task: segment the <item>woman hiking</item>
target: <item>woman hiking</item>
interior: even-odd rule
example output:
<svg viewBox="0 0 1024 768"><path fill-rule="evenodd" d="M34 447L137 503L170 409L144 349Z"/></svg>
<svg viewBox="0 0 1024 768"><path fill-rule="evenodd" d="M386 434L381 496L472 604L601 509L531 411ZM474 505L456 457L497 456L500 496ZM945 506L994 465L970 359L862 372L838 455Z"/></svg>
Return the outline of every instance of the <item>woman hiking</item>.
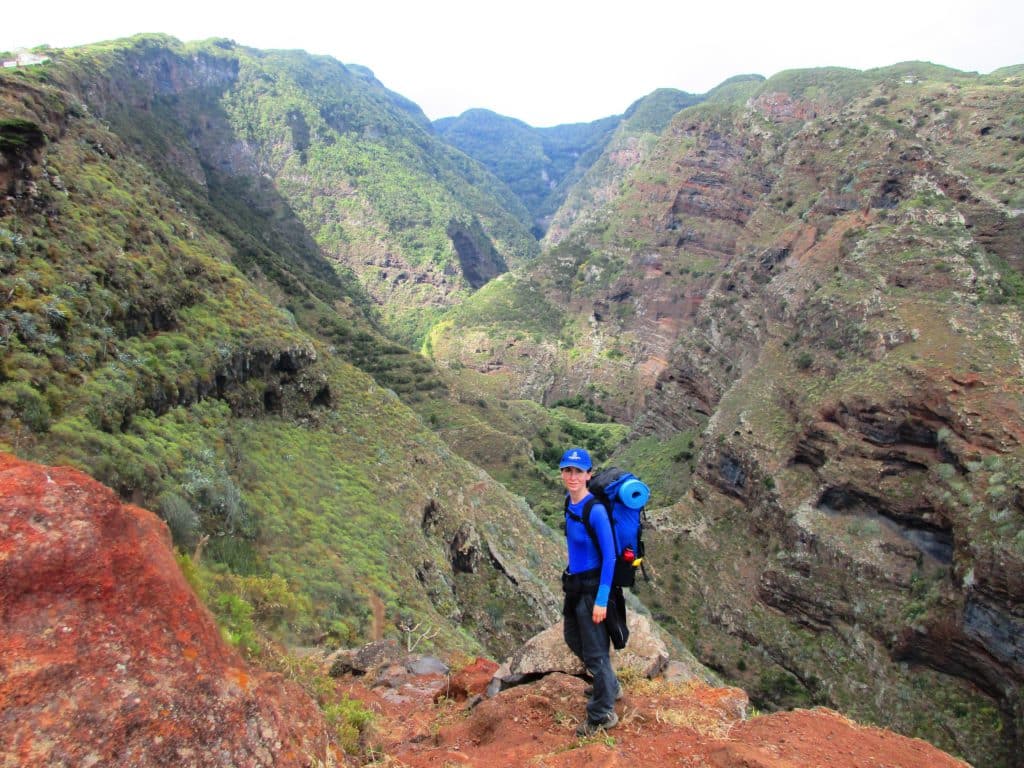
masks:
<svg viewBox="0 0 1024 768"><path fill-rule="evenodd" d="M559 466L567 497L565 517L568 565L562 576L564 594L564 639L570 649L583 663L594 679L586 709L587 718L576 730L577 736L589 736L603 729L614 727L619 721L613 705L621 695L620 686L611 664L608 619L609 599L622 599L620 590L612 590L615 557L613 536L606 507L595 500L586 486L592 475L592 460L585 449L577 447L568 449L562 456ZM589 532L585 521L585 509L589 502Z"/></svg>

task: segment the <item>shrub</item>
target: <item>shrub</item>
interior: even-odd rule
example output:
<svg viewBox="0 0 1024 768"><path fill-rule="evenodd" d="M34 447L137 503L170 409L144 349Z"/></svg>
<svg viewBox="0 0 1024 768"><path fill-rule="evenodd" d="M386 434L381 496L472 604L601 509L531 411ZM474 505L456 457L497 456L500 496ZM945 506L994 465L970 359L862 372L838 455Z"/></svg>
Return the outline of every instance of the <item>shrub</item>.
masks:
<svg viewBox="0 0 1024 768"><path fill-rule="evenodd" d="M214 610L220 626L222 635L227 642L238 648L247 656L252 656L258 653L260 649L256 636L255 629L252 619L253 609L248 602L235 594L223 593L218 596L214 603Z"/></svg>
<svg viewBox="0 0 1024 768"><path fill-rule="evenodd" d="M227 567L232 573L240 575L251 575L260 571L261 567L258 555L252 543L246 539L231 535L218 535L211 537L206 546L205 552L210 560Z"/></svg>
<svg viewBox="0 0 1024 768"><path fill-rule="evenodd" d="M357 754L360 750L362 736L369 728L373 720L373 713L363 704L346 696L339 702L327 705L323 710L326 721L333 730L338 743L347 754Z"/></svg>
<svg viewBox="0 0 1024 768"><path fill-rule="evenodd" d="M252 616L261 626L274 629L286 625L298 626L312 623L311 618L313 611L309 596L296 594L286 580L277 573L268 577L252 576L231 576L230 580L233 588L252 606L253 612Z"/></svg>
<svg viewBox="0 0 1024 768"><path fill-rule="evenodd" d="M166 492L159 497L157 506L160 515L166 522L171 532L174 544L183 549L191 548L196 542L196 535L200 525L199 517L188 502L180 496L172 492Z"/></svg>
<svg viewBox="0 0 1024 768"><path fill-rule="evenodd" d="M49 405L41 393L27 383L14 381L0 385L0 414L5 410L9 410L31 429L36 432L44 432L49 429L51 413Z"/></svg>
<svg viewBox="0 0 1024 768"><path fill-rule="evenodd" d="M255 535L255 522L250 516L240 492L224 466L216 464L212 450L202 450L195 455L187 471L186 481L182 487L202 516L207 532L222 532L233 535L250 536Z"/></svg>

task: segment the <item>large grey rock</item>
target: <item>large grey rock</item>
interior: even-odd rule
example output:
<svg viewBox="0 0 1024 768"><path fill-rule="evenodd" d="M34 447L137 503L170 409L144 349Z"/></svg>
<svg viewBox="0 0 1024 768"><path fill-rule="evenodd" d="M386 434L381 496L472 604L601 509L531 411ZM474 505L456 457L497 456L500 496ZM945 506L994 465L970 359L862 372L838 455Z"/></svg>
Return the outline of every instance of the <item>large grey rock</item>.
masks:
<svg viewBox="0 0 1024 768"><path fill-rule="evenodd" d="M507 660L497 670L488 688L488 695L492 696L504 689L555 672L579 676L587 674L584 665L567 647L563 638L564 621L560 621L531 638ZM627 624L631 630L626 649L611 652L612 664L617 671L631 670L640 675L650 678L659 674L668 663L669 655L665 642L659 637L653 624L647 616L627 610Z"/></svg>
<svg viewBox="0 0 1024 768"><path fill-rule="evenodd" d="M388 639L370 643L358 649L344 649L336 652L327 657L326 662L331 677L339 677L346 674L365 675L371 671L390 664L398 663L403 660L406 654L396 641Z"/></svg>
<svg viewBox="0 0 1024 768"><path fill-rule="evenodd" d="M440 659L434 656L426 655L428 656L413 656L406 662L406 667L410 673L417 675L448 675L451 669Z"/></svg>
<svg viewBox="0 0 1024 768"><path fill-rule="evenodd" d="M647 678L653 678L663 671L669 660L669 652L666 644L658 634L654 625L648 616L627 611L627 624L630 630L630 634L626 649L612 653L613 666L618 670L630 669Z"/></svg>

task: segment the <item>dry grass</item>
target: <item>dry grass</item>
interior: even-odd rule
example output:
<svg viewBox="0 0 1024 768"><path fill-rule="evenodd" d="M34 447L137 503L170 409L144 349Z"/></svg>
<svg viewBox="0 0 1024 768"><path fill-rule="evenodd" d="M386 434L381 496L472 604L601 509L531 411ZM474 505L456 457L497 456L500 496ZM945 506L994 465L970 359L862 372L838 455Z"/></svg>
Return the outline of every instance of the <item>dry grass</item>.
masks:
<svg viewBox="0 0 1024 768"><path fill-rule="evenodd" d="M721 713L699 707L686 707L684 708L660 708L655 711L655 717L657 722L688 729L702 736L717 739L726 739L736 721L726 720Z"/></svg>
<svg viewBox="0 0 1024 768"><path fill-rule="evenodd" d="M630 674L633 670L623 670L617 673L620 681L631 694L642 696L692 696L697 689L703 685L699 680L693 679L682 681L667 681L663 679L649 679L638 673Z"/></svg>

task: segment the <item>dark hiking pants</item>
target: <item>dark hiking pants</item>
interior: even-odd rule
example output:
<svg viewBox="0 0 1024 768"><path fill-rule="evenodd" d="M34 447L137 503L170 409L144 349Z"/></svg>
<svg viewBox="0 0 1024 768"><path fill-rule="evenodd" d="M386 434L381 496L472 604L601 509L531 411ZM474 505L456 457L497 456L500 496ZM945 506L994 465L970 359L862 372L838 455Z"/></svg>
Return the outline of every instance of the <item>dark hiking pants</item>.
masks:
<svg viewBox="0 0 1024 768"><path fill-rule="evenodd" d="M592 592L566 593L563 609L564 619L564 638L568 647L583 663L593 678L593 693L586 707L588 719L595 722L602 722L612 713L619 690L619 685L610 661L610 641L605 622L594 623L592 616L596 593L596 583Z"/></svg>

